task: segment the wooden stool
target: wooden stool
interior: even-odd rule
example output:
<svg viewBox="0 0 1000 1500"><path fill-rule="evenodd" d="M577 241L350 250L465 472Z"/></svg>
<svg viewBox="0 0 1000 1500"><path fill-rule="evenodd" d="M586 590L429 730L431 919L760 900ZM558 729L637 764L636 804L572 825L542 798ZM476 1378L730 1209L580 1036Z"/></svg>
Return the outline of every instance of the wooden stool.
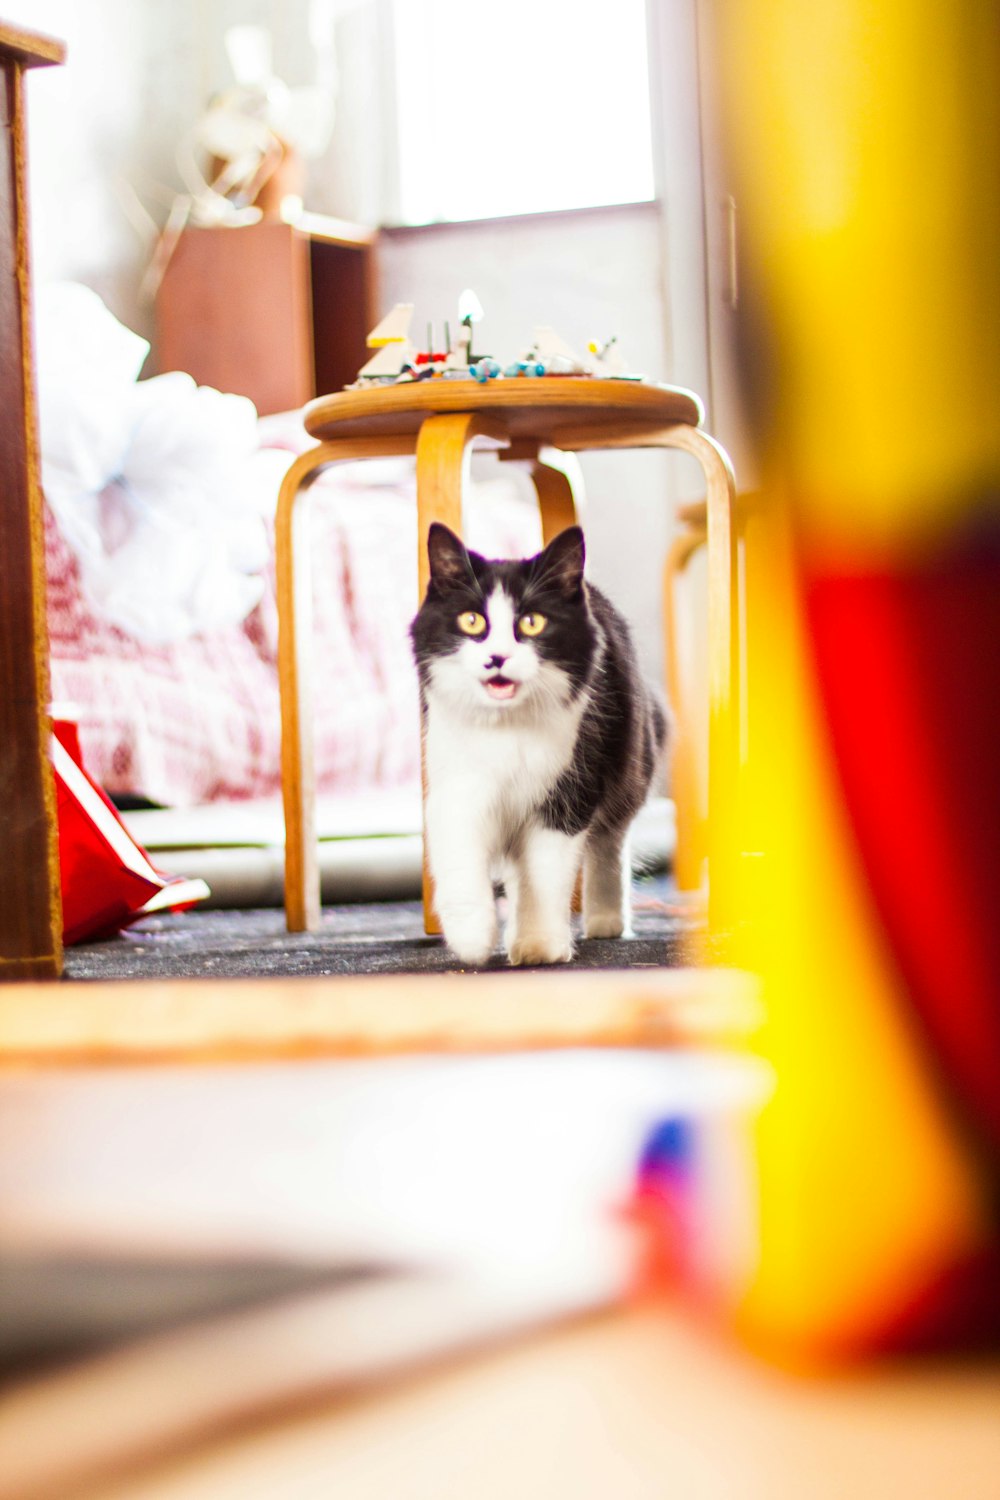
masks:
<svg viewBox="0 0 1000 1500"><path fill-rule="evenodd" d="M307 562L297 569L296 537L303 517L298 498L322 469L337 462L416 453L419 593L422 598L429 578L425 543L430 524L438 520L461 534L463 486L474 444L496 448L507 461L526 463L538 496L545 542L577 519L579 498L571 455L581 451L614 448L674 448L691 453L701 465L706 480L705 525L709 564L708 609L709 667L709 800L714 824L722 827L735 781L738 652L736 642L737 553L733 519L735 484L728 455L700 426L703 412L698 398L684 389L625 381L567 377L541 377L478 382L438 380L351 390L315 400L304 409L305 429L320 442L295 460L281 485L276 520L283 793L286 831L285 904L289 931L313 930L320 920L320 894L316 846L311 694L311 586ZM438 932L425 865L424 902L426 930ZM712 887L709 908L720 912L724 893Z"/></svg>

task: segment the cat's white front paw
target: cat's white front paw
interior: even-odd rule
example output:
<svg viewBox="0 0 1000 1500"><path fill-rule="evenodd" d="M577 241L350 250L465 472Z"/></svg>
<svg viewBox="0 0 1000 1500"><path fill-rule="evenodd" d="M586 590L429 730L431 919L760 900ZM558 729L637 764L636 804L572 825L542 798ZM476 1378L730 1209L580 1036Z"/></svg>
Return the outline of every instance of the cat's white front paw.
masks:
<svg viewBox="0 0 1000 1500"><path fill-rule="evenodd" d="M568 929L564 932L523 936L509 934L506 945L509 962L514 966L559 964L569 962L573 956L572 933Z"/></svg>
<svg viewBox="0 0 1000 1500"><path fill-rule="evenodd" d="M447 945L463 964L477 967L486 964L493 954L496 946L497 934L495 915L471 917L465 914L460 918L442 916L442 928Z"/></svg>
<svg viewBox="0 0 1000 1500"><path fill-rule="evenodd" d="M605 909L585 913L584 924L585 937L589 939L622 937L626 929L625 919L620 909Z"/></svg>

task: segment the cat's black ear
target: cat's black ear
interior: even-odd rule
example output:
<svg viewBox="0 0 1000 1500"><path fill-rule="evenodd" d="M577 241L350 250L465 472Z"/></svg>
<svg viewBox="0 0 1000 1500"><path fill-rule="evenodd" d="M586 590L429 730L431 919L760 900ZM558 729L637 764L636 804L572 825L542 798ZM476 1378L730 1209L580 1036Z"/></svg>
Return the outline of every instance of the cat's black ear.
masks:
<svg viewBox="0 0 1000 1500"><path fill-rule="evenodd" d="M435 522L430 525L428 536L428 554L431 582L439 588L446 589L474 578L470 557L461 539L442 523Z"/></svg>
<svg viewBox="0 0 1000 1500"><path fill-rule="evenodd" d="M565 598L574 598L582 587L585 562L585 549L584 536L580 527L572 526L558 534L537 557L532 572L533 576L538 582L557 589Z"/></svg>

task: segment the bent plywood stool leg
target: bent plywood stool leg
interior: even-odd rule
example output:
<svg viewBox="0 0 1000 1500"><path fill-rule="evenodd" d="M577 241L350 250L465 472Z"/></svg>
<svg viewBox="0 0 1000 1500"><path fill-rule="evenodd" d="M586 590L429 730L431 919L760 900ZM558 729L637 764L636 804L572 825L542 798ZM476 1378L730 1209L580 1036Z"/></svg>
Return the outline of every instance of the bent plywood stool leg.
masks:
<svg viewBox="0 0 1000 1500"><path fill-rule="evenodd" d="M577 455L573 452L542 445L536 441L522 439L511 444L508 450L500 455L502 462L516 462L524 465L535 489L540 515L543 545L548 545L560 532L573 525L581 523L584 511L584 498L582 473ZM579 913L582 909L582 870L577 879L572 899L572 911Z"/></svg>
<svg viewBox="0 0 1000 1500"><path fill-rule="evenodd" d="M418 580L420 601L424 597L429 579L427 537L431 523L441 522L460 535L462 531L463 496L473 445L478 440L485 440L496 446L506 446L507 438L503 428L491 419L472 413L450 413L426 417L421 427L417 440ZM423 867L423 900L425 932L439 935L441 928L434 911L432 882L427 861L425 836ZM426 771L422 769L422 780L426 797ZM424 755L422 742L422 767Z"/></svg>
<svg viewBox="0 0 1000 1500"><path fill-rule="evenodd" d="M708 565L708 648L709 742L708 805L709 922L714 932L726 931L734 918L733 885L726 852L729 846L725 831L736 812L736 797L739 775L738 733L740 692L739 673L738 546L736 526L736 483L731 463L722 446L701 429L679 424L657 434L656 445L687 451L699 461L707 484L705 504Z"/></svg>
<svg viewBox="0 0 1000 1500"><path fill-rule="evenodd" d="M678 641L678 580L694 553L707 543L707 532L703 522L691 525L673 539L665 564L663 591L665 666L668 697L673 713L672 742L670 749L671 787L676 813L676 840L674 860L674 874L679 891L693 891L699 888L703 879L704 849L704 821L700 808L694 737L689 711L683 688Z"/></svg>
<svg viewBox="0 0 1000 1500"><path fill-rule="evenodd" d="M574 453L550 447L541 447L531 464L529 474L535 488L541 517L543 545L548 545L560 532L573 525L581 523L584 509L583 481L578 456ZM571 904L573 912L578 913L583 910L583 878L581 869L575 884Z"/></svg>
<svg viewBox="0 0 1000 1500"><path fill-rule="evenodd" d="M280 487L275 520L275 543L278 621L278 668L281 721L281 773L285 828L285 920L289 932L312 931L318 926L320 914L320 888L316 838L312 698L312 595L309 552L304 535L308 512L300 500L322 469L338 462L413 452L413 439L389 438L325 442L295 458Z"/></svg>

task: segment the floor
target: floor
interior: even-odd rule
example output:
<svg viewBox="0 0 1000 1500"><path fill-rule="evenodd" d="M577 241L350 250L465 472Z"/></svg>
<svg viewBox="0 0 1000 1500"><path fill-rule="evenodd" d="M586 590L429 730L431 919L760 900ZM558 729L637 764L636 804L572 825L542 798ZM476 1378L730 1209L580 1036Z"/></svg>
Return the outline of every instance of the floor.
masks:
<svg viewBox="0 0 1000 1500"><path fill-rule="evenodd" d="M301 1500L344 1494L355 1500L448 1500L475 1496L477 1500L549 1500L560 1493L584 1500L879 1500L890 1494L913 1500L995 1500L1000 1492L1000 1424L997 1420L997 1364L870 1369L853 1376L795 1379L759 1363L726 1340L700 1330L674 1308L652 1307L588 1319L352 1398L321 1401L281 1419L261 1423L87 1492L88 1500L241 1500L249 1496Z"/></svg>
<svg viewBox="0 0 1000 1500"><path fill-rule="evenodd" d="M454 972L462 967L439 939L425 936L420 902L410 901L325 907L320 931L310 934L288 934L281 909L191 911L148 918L112 940L76 946L65 951L65 978L72 980L302 976ZM628 939L580 941L573 968L599 970L674 966L684 961L684 940L697 926L665 879L652 877L634 883L634 936ZM499 951L489 967L503 971L508 966Z"/></svg>

